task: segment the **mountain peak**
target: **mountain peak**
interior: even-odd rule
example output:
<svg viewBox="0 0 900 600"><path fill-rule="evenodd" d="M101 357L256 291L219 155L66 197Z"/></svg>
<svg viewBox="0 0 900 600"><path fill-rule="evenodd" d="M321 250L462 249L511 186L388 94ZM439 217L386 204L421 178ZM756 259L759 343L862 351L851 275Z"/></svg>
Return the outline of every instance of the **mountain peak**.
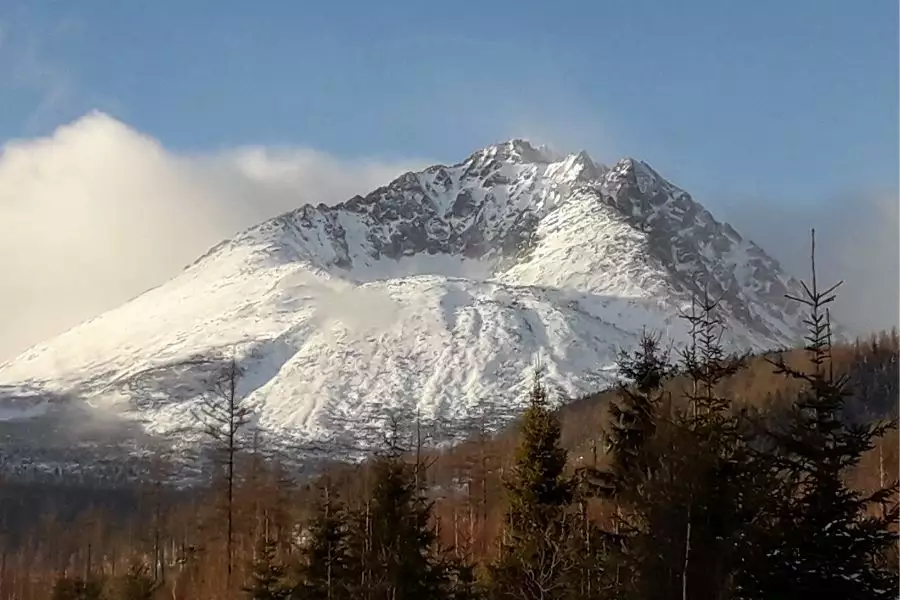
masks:
<svg viewBox="0 0 900 600"><path fill-rule="evenodd" d="M492 144L472 154L470 159L509 161L519 163L532 163L541 164L554 162L555 156L544 146L536 147L528 140L521 138L514 138L507 141Z"/></svg>
<svg viewBox="0 0 900 600"><path fill-rule="evenodd" d="M598 181L609 169L605 166L595 162L584 149L574 153L562 153L545 145L534 145L524 138L514 138L507 141L490 145L473 153L462 163L469 173L484 175L504 170L506 166L521 167L536 167L540 170L547 168L546 174L563 183ZM505 175L485 180L487 185L508 180Z"/></svg>
<svg viewBox="0 0 900 600"><path fill-rule="evenodd" d="M308 437L367 420L377 422L381 408L415 407L427 418L457 419L488 397L504 410L515 406L535 356L547 357L551 383L570 397L598 388L614 363L617 349L636 344L643 325L682 340L687 334L678 315L705 286L719 300L732 344L745 349L785 345L798 336L798 318L783 298L797 288L761 250L751 246L642 161L626 157L610 168L595 163L585 151L561 155L518 138L485 147L461 162L402 175L389 184L335 206L307 205L257 226L222 244L171 281L0 367L0 392L38 390L49 397L100 397L156 431L176 430L187 421L207 376L195 367L196 359L239 344L243 391L258 409L260 426Z"/></svg>

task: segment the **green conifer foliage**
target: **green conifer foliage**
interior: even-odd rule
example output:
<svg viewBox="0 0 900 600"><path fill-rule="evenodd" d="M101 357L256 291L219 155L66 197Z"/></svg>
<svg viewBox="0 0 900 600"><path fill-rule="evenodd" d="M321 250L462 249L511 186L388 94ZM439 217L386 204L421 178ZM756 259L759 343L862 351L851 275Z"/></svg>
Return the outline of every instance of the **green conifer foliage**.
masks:
<svg viewBox="0 0 900 600"><path fill-rule="evenodd" d="M560 426L557 415L550 409L546 392L537 373L529 398L529 405L523 416L519 441L511 475L504 481L507 492L507 505L500 558L492 568L492 594L499 598L541 599L570 598L578 586L579 564L572 545L577 530L575 518L570 509L573 496L572 482L565 476L566 452L560 445Z"/></svg>
<svg viewBox="0 0 900 600"><path fill-rule="evenodd" d="M61 576L55 583L51 595L52 600L102 600L103 583L100 579L91 577L87 579L76 577Z"/></svg>
<svg viewBox="0 0 900 600"><path fill-rule="evenodd" d="M803 383L803 389L795 398L785 423L768 431L771 444L770 467L782 485L774 495L769 517L757 530L751 544L750 565L739 582L739 597L767 599L806 598L885 599L898 597L896 573L885 567L884 556L897 539L889 528L897 517L896 505L882 512L876 509L895 493L896 482L868 495L850 488L845 483L847 473L894 423L849 424L842 416L844 404L851 391L847 377L835 375L830 367L831 330L826 308L835 298L835 291L840 283L823 291L819 289L815 269L815 231L812 232L812 285L803 284L804 295L793 299L806 307L808 370L796 369L780 359L774 361L776 371Z"/></svg>
<svg viewBox="0 0 900 600"><path fill-rule="evenodd" d="M351 564L350 554L351 516L343 503L335 499L327 480L307 530L307 540L303 550L303 556L300 572L300 583L294 596L308 600L343 600L352 598L351 590L359 583L359 570Z"/></svg>
<svg viewBox="0 0 900 600"><path fill-rule="evenodd" d="M286 579L286 570L283 564L277 558L277 542L264 533L258 540L249 582L244 588L247 600L284 600L290 597L291 588Z"/></svg>

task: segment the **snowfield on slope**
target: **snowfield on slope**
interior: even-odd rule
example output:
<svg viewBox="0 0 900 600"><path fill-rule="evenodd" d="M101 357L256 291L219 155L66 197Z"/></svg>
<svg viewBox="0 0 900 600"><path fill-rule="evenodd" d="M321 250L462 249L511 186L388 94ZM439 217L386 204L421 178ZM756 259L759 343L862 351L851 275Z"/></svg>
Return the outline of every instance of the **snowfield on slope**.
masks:
<svg viewBox="0 0 900 600"><path fill-rule="evenodd" d="M516 140L483 149L457 165L431 167L335 207L306 206L253 228L215 247L169 282L30 350L0 368L0 393L6 418L44 410L49 402L75 402L140 423L150 433L166 433L191 427L196 403L208 387L209 358L234 355L244 371L239 387L263 429L310 440L355 431L397 409L453 424L482 409L515 412L536 359L545 367L546 381L559 398L570 398L608 385L617 350L634 346L644 327L680 342L688 334L681 315L704 290L721 299L721 314L728 327L726 342L735 348L761 348L790 344L800 334L798 315L782 298L797 286L770 257L642 163L627 158L609 169L582 153L559 157Z"/></svg>

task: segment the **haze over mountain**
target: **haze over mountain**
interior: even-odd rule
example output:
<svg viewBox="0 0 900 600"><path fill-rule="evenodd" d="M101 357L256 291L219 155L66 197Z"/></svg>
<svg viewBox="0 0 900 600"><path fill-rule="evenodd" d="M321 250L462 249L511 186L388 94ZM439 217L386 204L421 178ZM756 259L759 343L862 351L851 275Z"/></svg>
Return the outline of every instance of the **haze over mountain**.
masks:
<svg viewBox="0 0 900 600"><path fill-rule="evenodd" d="M626 157L610 167L596 163L584 152L562 155L520 139L482 148L458 164L406 173L386 186L334 206L307 205L251 228L211 249L177 277L125 304L31 349L0 368L6 419L35 415L73 404L136 421L151 432L169 432L190 424L198 396L205 389L210 368L234 352L247 374L240 383L263 428L311 439L383 417L386 409L402 408L453 423L489 402L504 410L515 406L536 358L546 366L549 383L568 398L597 389L608 380L617 349L633 345L645 325L683 341L687 330L680 316L703 291L720 300L730 346L759 349L793 344L800 336L797 308L783 298L798 286L772 258L641 161Z"/></svg>

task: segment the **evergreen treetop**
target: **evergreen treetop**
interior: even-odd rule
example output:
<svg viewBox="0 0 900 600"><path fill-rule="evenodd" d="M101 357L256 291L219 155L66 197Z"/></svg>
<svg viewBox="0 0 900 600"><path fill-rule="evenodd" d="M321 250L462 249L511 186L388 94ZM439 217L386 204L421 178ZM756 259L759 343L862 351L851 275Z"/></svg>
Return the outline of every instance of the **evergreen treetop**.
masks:
<svg viewBox="0 0 900 600"><path fill-rule="evenodd" d="M819 289L815 266L815 230L812 235L812 278L810 286L803 282L803 296L790 298L806 306L806 347L811 367L803 370L789 366L782 357L773 361L777 372L802 383L803 387L795 397L784 424L774 426L767 431L771 443L770 466L781 486L770 509L772 513L757 531L750 560L756 561L740 585L742 598L836 597L851 599L896 598L897 583L896 572L886 568L884 556L898 539L891 529L897 518L897 504L879 514L874 507L883 506L896 492L896 482L867 495L849 487L846 480L849 471L886 431L894 426L893 422L850 424L842 417L844 404L850 393L848 377L834 375L831 360L831 329L827 306L834 301L839 283L823 291Z"/></svg>

